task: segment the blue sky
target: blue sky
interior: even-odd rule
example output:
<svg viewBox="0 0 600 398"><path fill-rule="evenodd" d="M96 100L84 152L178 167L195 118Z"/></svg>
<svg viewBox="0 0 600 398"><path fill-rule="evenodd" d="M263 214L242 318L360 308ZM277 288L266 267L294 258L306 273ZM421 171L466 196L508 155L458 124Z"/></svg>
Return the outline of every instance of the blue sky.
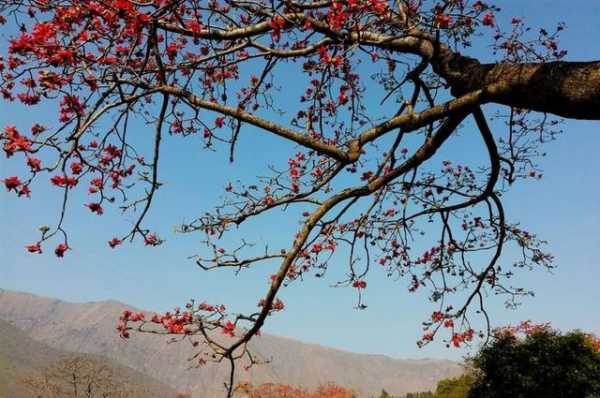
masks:
<svg viewBox="0 0 600 398"><path fill-rule="evenodd" d="M129 222L119 218L116 212L97 217L84 208L74 207L67 220L73 250L62 260L49 254L29 255L23 250L24 245L35 239L37 226L55 221L59 205L57 191L43 184L36 186L31 200L17 199L14 194L0 193L0 216L3 221L0 231L0 287L25 291L72 301L115 299L146 309L167 310L182 304L191 297L230 305L233 310L252 308L267 287L266 278L274 269L275 264L235 277L229 271L203 272L185 258L195 253L200 237L174 235L172 226L212 206L228 179L247 178L264 169L264 160L278 150L289 150L288 146L261 133L243 136L247 151L239 151L236 163L230 165L225 152L213 153L198 150L180 137L169 137L161 179L168 183L160 190L150 221L168 241L159 248L146 248L139 242L112 251L105 244L116 230L123 231ZM502 300L490 298L490 311L495 325L526 319L549 321L563 330L579 328L600 334L600 288L600 261L596 255L600 244L600 184L599 172L600 123L566 120L563 134L545 147L547 156L539 162L545 176L541 181L516 185L505 198L507 214L547 240L559 266L552 274L541 271L519 273L519 284L535 290L536 296L515 311L504 310ZM458 358L464 353L436 343L419 350L415 344L421 333L419 324L432 309L422 296L407 294L405 281L395 282L376 275L369 279L367 295L368 310L354 310L356 296L351 289L335 289L328 286L335 281L310 278L281 292L288 309L271 319L263 329L267 332L357 352L378 353L401 357L435 357ZM502 17L522 16L533 26L551 26L562 20L568 25L560 44L569 51L568 60L600 60L597 39L600 35L600 4L592 1L535 0L529 1L498 1L503 10ZM257 241L268 242L274 247L285 247L291 223L284 214L278 213L254 223L250 228ZM26 126L39 120L44 108L34 111L1 103L0 108L0 126L14 124ZM19 168L2 156L0 163L0 178L17 173ZM490 57L486 48L476 48L470 56ZM468 148L454 149L453 156L459 156Z"/></svg>

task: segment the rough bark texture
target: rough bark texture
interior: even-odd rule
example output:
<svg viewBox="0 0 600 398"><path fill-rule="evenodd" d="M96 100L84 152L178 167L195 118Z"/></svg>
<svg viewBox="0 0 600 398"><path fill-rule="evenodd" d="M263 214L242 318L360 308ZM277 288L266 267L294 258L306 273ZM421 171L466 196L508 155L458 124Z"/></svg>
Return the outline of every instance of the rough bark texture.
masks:
<svg viewBox="0 0 600 398"><path fill-rule="evenodd" d="M586 62L554 62L539 64L534 63L518 64L501 63L497 64L483 64L472 58L454 54L447 62L442 73L452 88L452 93L457 96L492 85L496 87L491 94L490 102L549 113L568 118L577 119L600 120L600 61Z"/></svg>

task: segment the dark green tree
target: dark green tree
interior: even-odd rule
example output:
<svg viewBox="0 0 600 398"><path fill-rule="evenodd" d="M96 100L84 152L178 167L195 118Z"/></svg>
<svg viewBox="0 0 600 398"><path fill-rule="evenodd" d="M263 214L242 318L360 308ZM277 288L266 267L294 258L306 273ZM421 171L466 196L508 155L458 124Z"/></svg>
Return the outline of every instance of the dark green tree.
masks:
<svg viewBox="0 0 600 398"><path fill-rule="evenodd" d="M467 398L471 387L475 379L473 375L469 372L461 376L456 378L445 379L440 381L437 386L434 398Z"/></svg>
<svg viewBox="0 0 600 398"><path fill-rule="evenodd" d="M513 330L505 330L496 334L492 343L482 348L472 361L477 376L469 394L469 398L493 398L500 397L523 398L575 397L582 398L596 398L600 396L600 351L599 340L587 334L577 331L564 334L546 327L533 327L527 326L523 338Z"/></svg>

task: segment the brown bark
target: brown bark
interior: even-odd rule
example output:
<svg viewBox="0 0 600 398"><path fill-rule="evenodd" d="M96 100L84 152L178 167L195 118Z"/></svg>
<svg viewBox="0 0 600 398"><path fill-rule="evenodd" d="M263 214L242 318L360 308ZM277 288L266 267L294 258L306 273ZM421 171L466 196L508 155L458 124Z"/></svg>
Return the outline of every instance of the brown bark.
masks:
<svg viewBox="0 0 600 398"><path fill-rule="evenodd" d="M483 64L469 57L453 54L447 60L443 68L438 68L439 72L451 86L453 95L457 96L493 85L496 86L489 98L490 102L542 112L551 113L565 118L595 120L600 120L600 61L586 62L560 62L515 64L511 63Z"/></svg>

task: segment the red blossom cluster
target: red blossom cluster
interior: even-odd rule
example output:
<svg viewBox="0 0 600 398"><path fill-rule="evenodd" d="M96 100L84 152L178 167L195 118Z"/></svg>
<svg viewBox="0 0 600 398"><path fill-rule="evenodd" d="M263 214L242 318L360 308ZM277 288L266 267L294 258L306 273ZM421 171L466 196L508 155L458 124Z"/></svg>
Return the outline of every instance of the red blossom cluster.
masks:
<svg viewBox="0 0 600 398"><path fill-rule="evenodd" d="M528 335L542 332L550 330L550 323L534 323L529 320L525 320L520 322L514 326L511 325L502 327L494 330L494 335L500 335L507 334L515 336L520 335Z"/></svg>
<svg viewBox="0 0 600 398"><path fill-rule="evenodd" d="M283 301L281 299L277 298L276 298L274 302L271 305L271 311L274 312L281 311L285 309L285 305ZM257 305L259 307L263 307L267 304L266 303L265 299L260 299L260 300Z"/></svg>

